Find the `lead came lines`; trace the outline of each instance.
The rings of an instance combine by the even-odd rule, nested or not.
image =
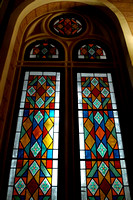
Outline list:
[[[113,86],[111,74],[109,73],[78,73],[77,76],[78,107],[79,126],[80,148],[80,160],[81,186],[81,199],[84,200],[90,199],[91,197],[98,196],[102,199],[107,199],[118,198],[118,196],[122,198],[126,197],[127,200],[130,199],[130,194],[128,185],[127,181],[125,183],[125,179],[127,180],[127,173],[125,178],[124,176],[126,169],[125,160],[120,160],[124,158],[120,127],[119,122],[117,108]]]
[[[19,113],[14,144],[12,164],[11,165],[8,190],[7,195],[7,200],[11,200],[20,196],[25,199],[32,199],[30,200],[41,198],[46,196],[46,198],[51,198],[51,200],[57,200],[58,170],[58,141],[53,140],[58,140],[59,136],[59,122],[60,80],[60,72],[26,72],[23,87]]]

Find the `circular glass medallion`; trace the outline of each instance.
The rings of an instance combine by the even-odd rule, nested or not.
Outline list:
[[[79,35],[83,33],[86,27],[85,21],[80,16],[70,13],[68,14],[64,14],[54,18],[50,23],[50,27],[53,32],[58,35],[64,37],[74,37]]]

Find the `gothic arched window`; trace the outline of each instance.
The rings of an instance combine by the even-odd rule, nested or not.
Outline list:
[[[82,17],[77,13],[62,13],[48,14],[43,18],[37,19],[38,21],[29,26],[31,36],[23,37],[23,44],[19,58],[18,67],[21,72],[20,84],[18,87],[18,97],[16,101],[18,113],[16,121],[16,129],[12,128],[15,136],[8,185],[7,200],[17,199],[24,200],[38,200],[47,199],[55,200],[64,198],[64,189],[67,177],[69,177],[69,182],[67,179],[68,188],[71,189],[74,185],[80,189],[75,196],[82,200],[97,199],[126,199],[130,200],[130,195],[126,167],[119,117],[119,112],[116,95],[117,87],[114,82],[119,75],[115,73],[113,53],[111,46],[110,39],[104,43],[103,33],[94,32],[101,29],[90,28],[92,23],[87,14]],[[106,31],[103,26],[104,33]]]

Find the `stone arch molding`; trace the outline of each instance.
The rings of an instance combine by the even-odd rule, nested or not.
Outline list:
[[[12,86],[10,77],[8,78],[9,74],[13,75],[14,67],[15,67],[18,55],[18,51],[21,45],[21,39],[23,34],[26,27],[31,21],[37,17],[42,15],[43,13],[47,11],[46,5],[48,5],[49,9],[52,9],[52,3],[66,2],[62,0],[38,0],[32,1],[34,0],[28,0],[22,4],[13,12],[8,25],[7,30],[3,44],[3,49],[5,50],[0,53],[2,62],[1,61],[0,68],[2,69],[1,73],[0,88],[0,105],[2,102],[2,100],[4,92],[5,84],[9,83],[9,86]],[[68,2],[79,3],[84,3],[89,5],[93,5],[102,6],[109,8],[117,17],[123,31],[129,54],[132,65],[133,65],[133,37],[131,33],[130,29],[125,18],[121,12],[112,4],[106,0],[67,0],[66,5],[66,7]],[[130,77],[133,70],[132,66],[130,67],[129,71]],[[9,79],[10,81],[7,80]]]

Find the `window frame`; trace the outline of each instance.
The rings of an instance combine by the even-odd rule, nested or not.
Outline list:
[[[72,56],[72,50],[77,40],[77,37],[73,38],[69,38],[67,42],[65,42],[69,44],[69,42],[73,40],[74,41],[72,45],[65,46],[65,61],[55,61],[55,66],[52,66],[52,61],[40,62],[24,61],[23,58],[18,60],[18,64],[16,72],[16,74],[20,75],[21,68],[25,68],[29,66],[34,68],[38,66],[42,68],[43,68],[45,64],[46,69],[48,67],[52,67],[56,70],[56,67],[63,68],[64,71],[68,70],[67,76],[65,73],[64,80],[67,80],[67,84],[64,84],[66,89],[67,85],[70,89],[70,83],[68,83],[68,77],[69,79],[72,84],[72,77],[73,69],[77,70],[78,69],[83,68],[91,70],[93,69],[98,70],[113,70],[116,75],[115,81],[117,85],[117,80],[119,77],[119,72],[121,71],[117,65],[120,63],[119,59],[117,64],[116,57],[118,57],[118,55],[114,55],[114,54],[111,46],[109,46],[113,55],[113,61],[105,61],[104,63],[94,62],[86,62],[73,61]],[[75,152],[77,152],[75,149],[77,145],[74,143],[75,139],[73,135],[74,133],[73,131],[72,134],[72,144],[69,145],[70,149],[74,149],[74,154],[75,155],[70,155],[70,159],[66,157],[69,157],[64,153],[66,159],[72,164],[74,170],[76,166],[73,162],[77,163],[77,162],[72,160],[78,159],[79,158],[75,158],[76,153]],[[79,180],[79,178],[75,175],[78,171],[74,173],[74,176],[69,168],[68,170],[67,168],[67,174],[63,176],[66,178],[67,182],[68,183],[70,179],[71,175],[73,178],[73,183],[75,183],[75,180]],[[74,191],[76,192],[78,187],[79,190],[80,188],[77,182],[76,186],[72,184],[71,183],[69,187],[68,186],[63,183],[65,187],[64,192],[68,191],[68,187],[69,189],[69,195],[73,189],[70,189],[72,185],[73,188],[74,186]],[[66,99],[70,101],[71,100],[73,99],[74,89],[72,88],[70,92],[71,94],[69,98],[67,94],[68,92],[69,91],[65,91]],[[17,84],[15,87],[17,88],[19,78],[20,77],[16,75],[14,80]],[[71,115],[75,116],[74,111],[68,112],[64,109],[67,114],[67,116]],[[124,78],[122,76],[120,82],[119,80],[118,94],[120,94],[119,89],[120,91],[120,83],[122,83]],[[66,147],[64,148],[67,148],[63,151],[67,152],[68,150],[69,155],[71,151]],[[123,118],[121,116],[122,116],[122,112],[120,112],[120,118],[122,118],[123,123],[124,122]],[[74,122],[72,122],[71,127],[72,129],[73,125],[75,128]],[[80,40],[84,34],[80,37],[79,35],[78,39],[80,42]],[[16,94],[15,88],[12,89],[14,90],[13,94],[17,95]],[[70,140],[70,136],[71,135],[67,136],[67,144],[68,142],[68,137]],[[78,191],[76,195],[78,200],[79,197],[78,195],[79,193]],[[60,40],[62,43],[62,38],[58,38],[58,42]],[[12,101],[14,105],[14,97],[12,97]],[[67,53],[67,51],[71,52],[69,56]],[[117,48],[115,45],[114,49],[117,50]],[[116,94],[119,99],[119,95]],[[72,106],[75,106],[74,102]],[[121,105],[124,105],[124,103],[121,103]],[[62,177],[60,175],[60,181]],[[118,106],[120,108],[123,106]],[[128,166],[131,163],[129,162]],[[61,188],[63,189],[61,185],[60,183]],[[67,40],[65,37],[65,41]],[[101,41],[103,42],[103,38]],[[68,76],[70,75],[70,79]],[[69,107],[67,104],[67,108]],[[68,174],[69,178],[67,178]],[[129,152],[125,153],[128,154],[128,153]],[[64,197],[63,194],[62,197]],[[95,35],[94,38],[96,37]],[[100,41],[100,36],[99,39]],[[65,99],[64,102],[66,101]]]

